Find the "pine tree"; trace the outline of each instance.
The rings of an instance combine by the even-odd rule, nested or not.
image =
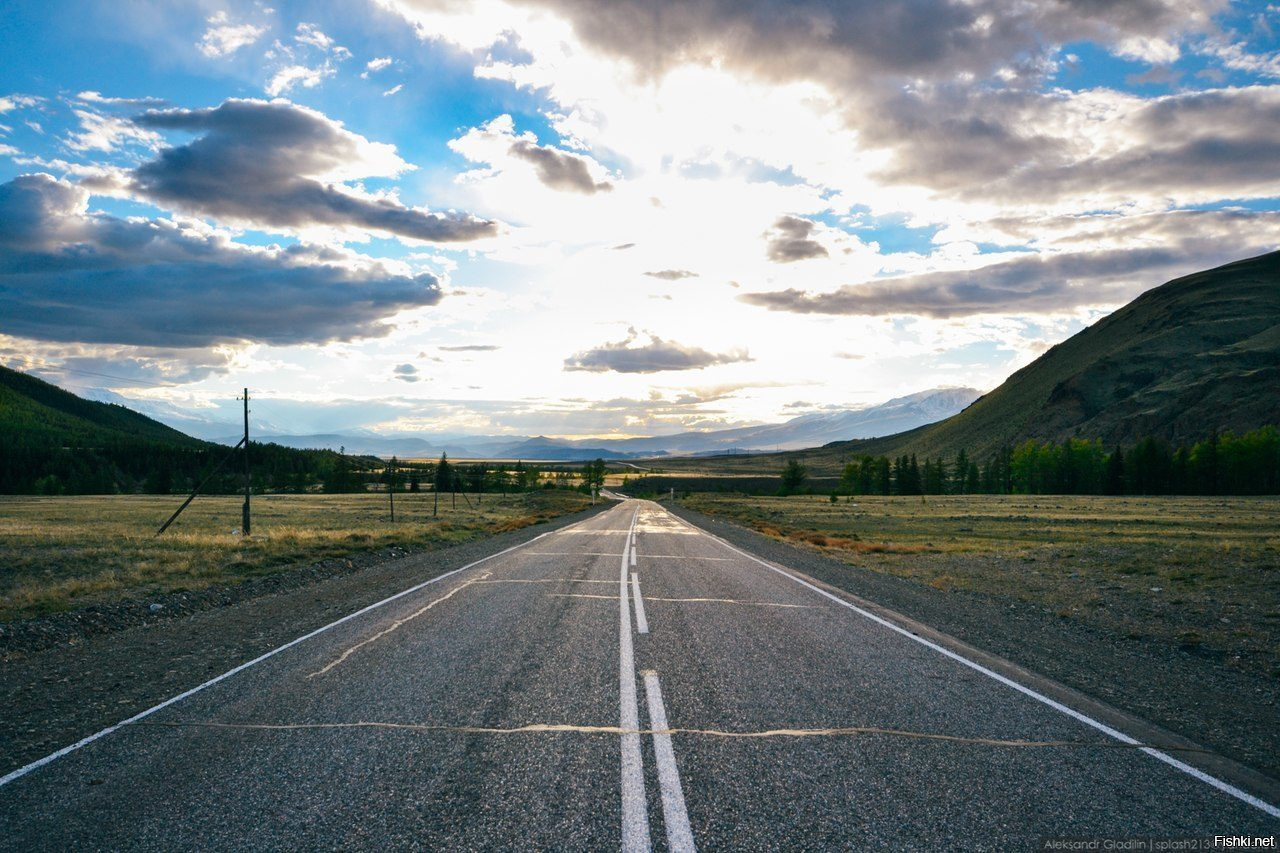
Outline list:
[[[969,462],[967,452],[962,448],[956,455],[953,471],[953,481],[951,489],[954,494],[965,494],[968,490]]]
[[[781,486],[779,494],[784,496],[794,494],[800,491],[807,479],[807,468],[797,459],[793,457],[787,461],[781,476]]]
[[[1104,492],[1108,495],[1125,495],[1125,467],[1122,449],[1117,445],[1109,456],[1107,461]]]

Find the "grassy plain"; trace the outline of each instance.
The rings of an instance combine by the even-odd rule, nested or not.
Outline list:
[[[253,536],[242,537],[233,532],[240,526],[240,497],[199,497],[162,537],[153,534],[183,498],[166,496],[0,497],[0,622],[156,593],[198,589],[308,566],[320,560],[392,547],[409,548],[464,541],[523,527],[588,506],[588,497],[566,491],[540,491],[525,495],[486,495],[478,505],[475,496],[441,497],[438,517],[433,518],[431,493],[396,495],[396,523],[389,522],[387,494],[313,495],[265,495],[253,497]]]
[[[771,536],[823,552],[854,567],[899,576],[941,591],[964,590],[996,598],[1033,603],[1058,617],[1079,621],[1115,635],[1175,644],[1190,652],[1220,657],[1225,664],[1280,677],[1280,498],[1012,496],[855,497],[832,504],[826,496],[750,497],[740,495],[696,494],[681,502],[698,511],[723,517]]]

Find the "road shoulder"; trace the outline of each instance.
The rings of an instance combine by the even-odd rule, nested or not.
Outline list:
[[[1219,755],[1200,762],[1204,769],[1272,801],[1280,799],[1280,751],[1276,745],[1280,685],[1264,677],[1228,671],[1188,654],[1150,643],[1109,636],[1030,607],[962,591],[943,591],[852,566],[677,505],[667,507],[675,514],[737,546],[789,569],[914,631],[1105,722],[1111,722],[1138,736],[1165,737],[1164,743],[1201,744]]]

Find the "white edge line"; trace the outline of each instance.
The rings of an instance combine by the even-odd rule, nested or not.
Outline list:
[[[669,728],[658,675],[651,670],[644,673],[650,725],[655,731],[653,739],[669,851],[696,851],[670,734],[661,733]]]
[[[547,531],[527,541],[495,553],[411,587],[327,624],[221,674],[146,710],[99,731],[0,777],[1,787],[93,742],[208,688],[290,648],[344,623],[435,583],[486,562],[531,544],[556,531]]]
[[[718,536],[689,523],[683,519],[679,519],[682,523],[718,542],[730,550],[793,581],[874,622],[935,651],[1126,744],[1139,745],[1139,741],[1109,726],[942,646],[912,632],[808,582],[783,569],[740,549]],[[1140,747],[1141,751],[1208,785],[1257,808],[1271,816],[1280,818],[1280,808],[1152,747]]]
[[[631,576],[632,589],[637,629],[637,633],[642,634],[648,634],[649,630],[639,583],[638,574],[632,571]]]
[[[620,727],[624,732],[620,737],[621,815],[622,850],[626,853],[643,853],[652,849],[639,729],[639,713],[636,684],[630,608],[627,591],[627,577],[629,542],[629,536],[621,558],[620,576],[619,681]],[[631,524],[634,528],[637,510],[633,514]]]

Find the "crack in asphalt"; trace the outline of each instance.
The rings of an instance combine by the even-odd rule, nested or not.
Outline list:
[[[612,584],[617,583],[612,580],[604,580],[569,578],[546,578],[544,579],[510,579],[478,580],[474,583],[481,584],[502,584],[541,583],[579,583]]]
[[[235,723],[204,721],[141,721],[130,726],[280,731],[340,729],[384,729],[463,734],[486,734],[497,735],[543,733],[568,733],[613,735],[632,734],[644,736],[659,735],[687,735],[731,739],[748,739],[879,736],[1007,748],[1087,748],[1110,749],[1156,749],[1181,752],[1210,752],[1203,748],[1103,741],[1030,740],[975,737],[864,726],[800,729],[784,728],[753,731],[732,731],[699,728],[629,729],[613,726],[535,723],[512,727],[494,727],[376,721],[317,723]]]
[[[447,600],[462,590],[488,578],[492,573],[487,571],[474,578],[466,581],[408,616],[395,620],[390,626],[343,651],[341,655],[319,670],[308,674],[305,678],[310,679],[328,672],[344,662],[353,654],[361,648],[370,644],[395,631],[405,624],[422,615],[437,605]]]

